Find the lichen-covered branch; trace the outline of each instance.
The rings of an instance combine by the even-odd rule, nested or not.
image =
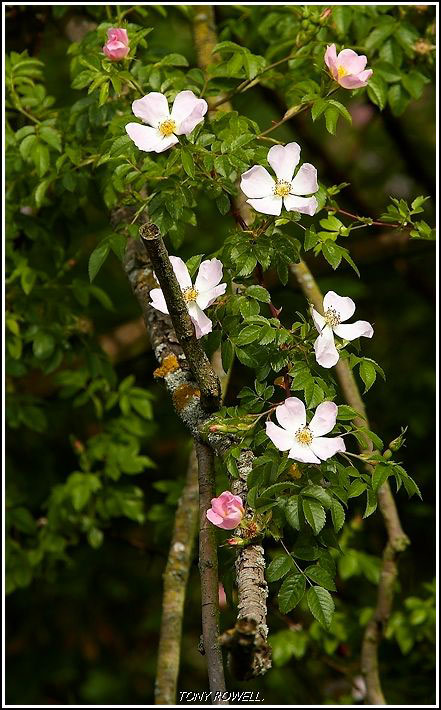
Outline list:
[[[378,648],[389,616],[392,609],[396,578],[398,573],[397,562],[398,554],[408,546],[410,541],[403,530],[394,499],[387,480],[378,490],[378,505],[382,515],[388,538],[383,552],[376,606],[373,615],[366,628],[361,651],[361,664],[367,687],[366,703],[376,705],[387,704],[382,691],[378,663]],[[358,426],[369,426],[365,407],[352,371],[345,360],[340,359],[335,368],[338,380],[347,403],[362,416],[353,421]],[[319,312],[323,314],[323,296],[313,276],[305,263],[301,260],[299,264],[292,264],[291,269],[298,281],[306,297]],[[366,442],[361,451],[371,450],[373,445]]]
[[[186,589],[192,557],[198,516],[199,504],[198,469],[195,450],[192,449],[189,460],[185,484],[177,506],[173,531],[167,563],[163,576],[164,585],[163,590],[162,613],[155,690],[155,705],[176,705],[176,692],[180,663],[180,654],[182,631],[182,626]]]

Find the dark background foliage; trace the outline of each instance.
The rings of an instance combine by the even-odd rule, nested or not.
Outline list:
[[[175,505],[185,474],[189,449],[188,435],[174,414],[161,385],[153,382],[154,358],[141,335],[135,346],[114,365],[118,384],[133,374],[137,386],[153,393],[154,420],[142,419],[142,454],[157,464],[136,477],[136,486],[144,492],[144,511],[113,518],[101,546],[83,531],[73,545],[64,550],[31,582],[26,576],[7,600],[7,702],[14,704],[144,704],[152,702],[161,604],[161,584]],[[390,231],[361,229],[352,240],[362,278],[357,279],[348,265],[335,273],[321,257],[313,263],[321,288],[351,295],[375,327],[375,338],[365,346],[365,354],[379,362],[386,372],[387,382],[379,380],[365,397],[373,428],[387,443],[398,434],[401,426],[409,426],[406,446],[399,455],[422,491],[423,500],[398,492],[399,513],[412,544],[400,561],[400,578],[392,627],[380,650],[384,688],[390,703],[427,704],[434,702],[434,663],[432,639],[433,594],[428,586],[434,577],[435,524],[434,300],[435,296],[434,247],[429,241],[393,241]],[[433,223],[435,180],[435,89],[431,82],[399,117],[388,108],[381,113],[364,95],[348,103],[354,120],[351,129],[341,120],[334,138],[306,115],[299,116],[273,134],[282,141],[298,140],[303,147],[303,158],[317,166],[322,183],[351,183],[341,194],[341,206],[360,214],[379,216],[390,202],[390,195],[410,201],[420,194],[431,196],[424,219]],[[274,640],[275,669],[245,687],[258,690],[268,704],[315,704],[350,701],[351,678],[357,676],[362,614],[374,604],[376,587],[372,582],[384,542],[384,531],[378,514],[364,521],[356,503],[343,542],[347,553],[338,578],[337,625],[331,635],[319,630],[303,606],[284,618],[271,595],[269,623]],[[78,468],[78,446],[101,427],[91,402],[73,410],[71,399],[60,399],[41,372],[32,369],[19,384],[19,395],[37,397],[48,427],[15,426],[8,431],[7,461],[10,500],[32,513],[32,521],[43,519],[50,490]],[[44,7],[10,6],[7,11],[7,51],[24,51],[43,60],[47,90],[61,109],[79,98],[70,85],[66,23],[76,11]],[[118,307],[106,312],[98,296],[87,308],[96,339],[140,315],[118,259],[109,258],[95,281]],[[66,230],[82,249],[73,268],[77,277],[87,280],[87,261],[100,233],[108,229],[108,211],[91,186],[71,223],[54,223],[54,244]],[[184,625],[180,690],[206,689],[205,661],[198,652],[201,610],[196,559],[191,569]],[[170,6],[165,12],[148,10],[149,46],[159,52],[180,52],[195,64],[189,25],[184,13]],[[198,205],[199,226],[189,227],[180,253],[185,257],[215,250],[233,219],[213,214],[212,202],[201,196]],[[234,101],[235,108],[265,127],[284,113],[281,101],[269,88],[257,88]],[[305,309],[304,298],[293,281],[285,288],[269,278],[273,302],[289,313]],[[232,7],[216,7],[221,39],[239,41],[242,25]],[[253,52],[264,54],[267,44],[257,29],[273,10],[269,7],[257,8],[245,43]],[[247,370],[238,364],[234,369],[227,404],[247,382]],[[408,18],[423,33],[433,20],[433,6]],[[82,6],[86,20],[104,19],[104,9]],[[229,608],[221,610],[222,629],[232,624],[235,612]],[[286,635],[294,623],[302,625],[294,645]],[[16,532],[17,540],[26,533],[26,520]]]

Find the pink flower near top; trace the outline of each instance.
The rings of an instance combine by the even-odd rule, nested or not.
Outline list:
[[[244,509],[241,497],[234,495],[228,491],[224,491],[219,497],[211,499],[211,508],[206,513],[208,520],[218,527],[227,530],[231,530],[239,526],[244,514]]]
[[[329,433],[335,426],[338,408],[333,402],[327,401],[320,404],[309,424],[306,423],[306,411],[303,403],[298,397],[288,397],[284,403],[276,408],[276,417],[280,426],[278,426],[271,421],[266,423],[266,434],[280,451],[289,451],[288,458],[305,463],[312,463],[319,464],[322,460],[326,460],[340,451],[345,451],[345,445],[342,437],[329,438],[322,435]]]
[[[118,61],[126,57],[129,52],[129,40],[127,32],[125,29],[117,28],[110,28],[107,32],[107,39],[106,43],[103,47],[104,54],[112,61]]]
[[[170,113],[168,101],[165,95],[158,92],[151,92],[142,98],[135,100],[132,104],[132,110],[136,117],[141,119],[147,126],[137,123],[130,123],[125,126],[126,131],[137,147],[142,151],[161,153],[179,142],[177,136],[190,134],[198,124],[202,122],[208,108],[208,103],[203,99],[198,99],[191,89],[177,93]]]
[[[364,55],[359,55],[351,49],[343,49],[337,56],[335,43],[327,47],[324,57],[325,62],[330,71],[332,78],[344,88],[349,89],[355,89],[365,87],[373,73],[372,69],[365,69],[368,58]]]
[[[305,197],[318,191],[316,167],[304,162],[293,179],[294,172],[299,162],[301,149],[299,145],[293,142],[285,146],[275,145],[268,152],[267,159],[276,176],[276,181],[263,166],[255,165],[241,175],[241,189],[248,198],[247,202],[257,211],[266,214],[280,216],[283,204],[288,211],[295,211],[313,216],[317,209],[318,204],[315,197]]]
[[[324,297],[323,302],[324,317],[312,307],[312,317],[319,334],[314,344],[316,360],[322,367],[329,368],[333,367],[339,360],[339,354],[334,343],[334,334],[346,340],[350,341],[362,336],[371,338],[374,332],[371,324],[366,321],[357,321],[351,324],[343,323],[355,313],[355,304],[350,297],[341,297],[333,291],[328,291]]]
[[[205,315],[204,310],[212,304],[219,296],[224,294],[226,289],[226,283],[220,283],[223,275],[223,265],[221,261],[215,258],[203,261],[200,265],[194,286],[187,267],[181,258],[174,256],[170,256],[170,261],[182,291],[192,321],[195,327],[196,335],[198,339],[212,331],[212,321]],[[168,315],[168,308],[161,288],[154,288],[150,293],[152,307]]]

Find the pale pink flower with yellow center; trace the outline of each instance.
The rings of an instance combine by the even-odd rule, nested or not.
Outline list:
[[[103,47],[103,53],[112,61],[118,61],[126,57],[129,52],[129,38],[126,30],[121,28],[110,28],[107,32],[107,39],[106,43]]]
[[[239,526],[244,514],[244,509],[241,497],[234,495],[228,491],[224,491],[219,497],[211,499],[211,508],[205,513],[208,520],[218,527],[227,530],[231,530]]]
[[[195,327],[196,336],[198,339],[212,331],[212,321],[205,315],[204,310],[211,305],[219,296],[224,294],[226,289],[226,283],[220,283],[223,275],[223,265],[221,261],[215,258],[203,261],[200,265],[194,286],[187,267],[181,258],[174,256],[170,256],[170,261],[186,302],[190,317]],[[163,313],[168,314],[168,310],[162,289],[156,288],[150,291],[151,306]]]
[[[281,451],[289,451],[288,458],[305,463],[312,463],[319,464],[323,460],[327,460],[338,452],[345,451],[345,445],[342,437],[329,438],[322,435],[329,433],[335,426],[338,409],[336,404],[330,401],[323,402],[317,407],[314,415],[308,425],[306,421],[306,411],[303,403],[298,397],[288,397],[284,403],[276,408],[276,417],[280,426],[278,426],[271,421],[266,422],[266,433],[276,447]]]
[[[334,334],[349,342],[359,337],[372,337],[374,332],[371,324],[361,320],[351,324],[343,323],[355,313],[355,304],[350,297],[341,297],[333,291],[328,291],[324,297],[323,302],[324,317],[312,307],[312,317],[319,334],[314,344],[314,348],[317,362],[323,367],[331,368],[339,361],[339,354],[334,341]]]
[[[158,92],[151,92],[142,98],[135,100],[132,104],[132,110],[136,117],[141,119],[147,126],[137,123],[130,123],[125,126],[126,131],[137,147],[142,151],[161,153],[179,142],[177,136],[190,134],[198,124],[202,122],[208,108],[207,102],[203,99],[198,99],[191,89],[177,93],[170,113],[167,97],[163,94]]]
[[[344,49],[337,55],[335,43],[327,47],[324,57],[325,62],[330,71],[332,78],[344,88],[349,89],[357,89],[366,86],[373,73],[372,69],[365,69],[368,58],[364,55],[359,55],[351,49]]]
[[[299,145],[293,142],[285,146],[277,145],[270,148],[267,157],[268,162],[276,174],[276,181],[263,166],[255,165],[241,175],[241,190],[248,197],[247,201],[256,211],[266,214],[280,216],[283,204],[288,211],[295,211],[312,216],[316,212],[318,205],[315,197],[304,197],[315,193],[318,189],[316,168],[311,164],[304,162],[293,179],[294,172],[299,162],[301,149]]]

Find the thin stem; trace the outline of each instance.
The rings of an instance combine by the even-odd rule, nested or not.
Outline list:
[[[369,218],[361,217],[353,213],[343,209],[336,207],[329,206],[325,208],[327,211],[340,213],[353,219],[359,221],[366,221],[365,226],[377,226],[393,228],[399,228],[403,225],[396,223],[392,223],[376,220],[372,220]]]

